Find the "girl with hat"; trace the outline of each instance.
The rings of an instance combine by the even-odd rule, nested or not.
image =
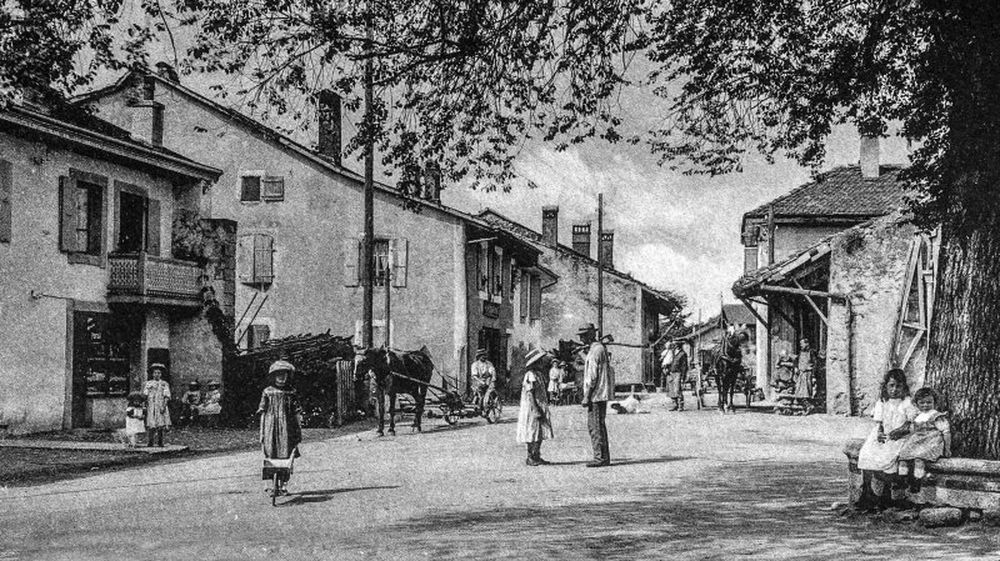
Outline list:
[[[527,466],[535,466],[549,464],[549,462],[541,458],[540,451],[542,440],[554,438],[547,400],[546,389],[542,376],[543,359],[548,358],[548,354],[540,349],[529,351],[525,359],[525,365],[526,371],[523,379],[517,430],[517,442],[527,444]]]
[[[147,445],[152,448],[155,439],[157,447],[163,447],[163,434],[165,429],[171,425],[168,403],[171,397],[170,385],[162,378],[167,369],[163,363],[154,363],[149,366],[150,378],[144,386],[142,394],[146,400],[146,413]]]
[[[286,459],[300,456],[297,446],[301,441],[301,424],[300,419],[301,411],[295,391],[289,384],[289,380],[295,369],[291,363],[279,359],[273,363],[269,369],[269,376],[273,376],[273,384],[265,388],[262,394],[257,413],[262,415],[260,423],[260,437],[265,457],[269,459]],[[279,479],[280,492],[284,494],[284,486],[287,482],[288,473],[284,473],[284,480]]]

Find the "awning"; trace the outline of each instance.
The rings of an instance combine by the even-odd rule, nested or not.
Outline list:
[[[796,279],[812,271],[814,267],[829,256],[832,245],[831,239],[826,239],[804,251],[785,260],[757,270],[745,275],[735,282],[732,288],[734,295],[739,299],[744,300],[770,292],[780,292],[773,288],[794,283]]]

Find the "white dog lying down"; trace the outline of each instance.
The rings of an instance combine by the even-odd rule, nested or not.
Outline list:
[[[649,413],[647,411],[640,411],[639,408],[640,401],[634,394],[621,401],[611,403],[610,407],[615,410],[619,414]]]

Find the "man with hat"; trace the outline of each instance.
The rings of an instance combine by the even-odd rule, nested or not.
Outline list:
[[[610,465],[609,445],[606,424],[607,403],[613,398],[614,379],[605,345],[597,339],[597,330],[591,322],[582,327],[578,332],[581,341],[587,348],[584,368],[583,395],[582,405],[588,410],[588,426],[592,443],[594,457],[593,461],[587,463],[587,467],[602,467]]]
[[[528,352],[525,358],[525,372],[523,380],[517,429],[517,442],[527,444],[527,456],[526,463],[529,467],[550,464],[540,457],[540,448],[543,440],[553,438],[553,433],[547,400],[546,389],[542,375],[545,359],[550,358],[547,353],[539,349],[535,349]]]
[[[473,363],[471,369],[471,375],[475,388],[477,403],[482,405],[484,399],[488,392],[495,389],[497,381],[497,373],[495,367],[487,358],[488,352],[483,348],[479,348],[476,353],[476,359]]]
[[[684,411],[683,383],[689,371],[688,356],[684,349],[684,343],[680,339],[671,343],[673,351],[666,366],[667,370],[667,382],[666,387],[668,395],[673,402],[672,411]]]
[[[144,385],[142,394],[146,400],[146,411],[147,445],[152,448],[155,440],[157,447],[163,447],[163,435],[165,428],[171,425],[168,403],[171,397],[170,385],[162,378],[166,371],[165,365],[161,363],[154,363],[149,366],[149,379]]]

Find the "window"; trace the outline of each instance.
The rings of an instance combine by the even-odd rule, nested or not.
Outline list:
[[[12,164],[4,160],[0,160],[0,242],[11,242],[12,220],[11,206],[12,188]]]
[[[502,298],[504,293],[503,258],[503,249],[495,245],[491,254],[492,260],[490,271],[492,281],[490,287],[491,296]]]
[[[270,339],[270,326],[262,324],[254,324],[249,326],[247,334],[247,349],[251,350],[259,348],[267,341]]]
[[[237,276],[240,282],[252,285],[271,284],[274,278],[273,265],[273,237],[267,234],[257,234],[240,235],[237,245]]]
[[[532,274],[530,278],[530,297],[529,317],[532,322],[540,319],[541,315],[541,280],[539,275]]]
[[[530,274],[523,271],[521,272],[520,293],[520,305],[519,309],[520,321],[523,323],[527,321],[528,316],[530,289]]]
[[[71,174],[60,178],[60,235],[59,240],[60,250],[69,254],[71,262],[101,265],[105,240],[104,232],[105,216],[104,192],[107,186],[107,179],[93,174],[71,170]]]
[[[114,192],[116,228],[115,251],[123,253],[135,253],[145,251],[153,255],[160,255],[160,201],[148,198],[144,188],[116,181]]]
[[[243,202],[255,202],[260,200],[261,196],[261,177],[253,175],[246,175],[241,177],[241,196],[240,200]]]
[[[391,266],[390,261],[390,254],[389,247],[390,243],[388,239],[376,239],[374,242],[373,252],[374,266],[373,286],[380,287],[386,286],[387,268]]]
[[[478,289],[480,292],[489,293],[490,271],[490,266],[489,247],[488,242],[481,242],[479,250],[477,254],[477,267]]]
[[[386,286],[386,268],[391,268],[391,286],[397,288],[407,287],[408,267],[408,240],[404,238],[387,239],[383,238],[374,240],[373,255],[374,259],[373,286]],[[361,282],[362,245],[360,237],[344,240],[344,285],[350,287],[360,286]]]

